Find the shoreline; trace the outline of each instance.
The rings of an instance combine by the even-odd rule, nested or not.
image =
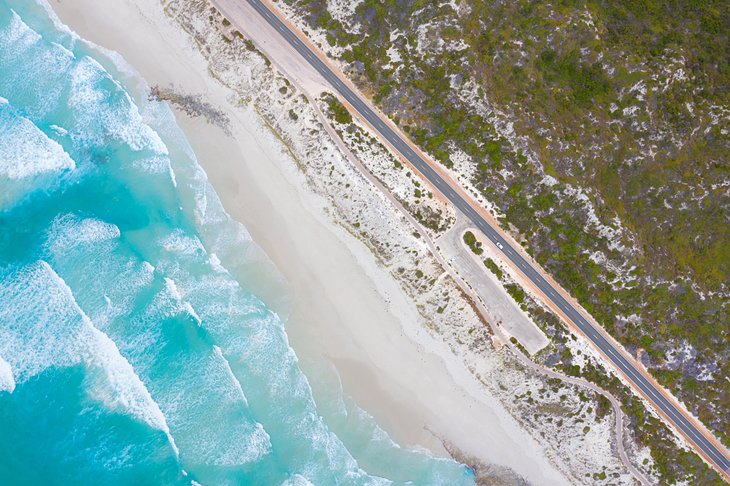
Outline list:
[[[449,456],[441,441],[445,441],[481,461],[512,467],[516,472],[542,484],[559,481],[539,446],[520,428],[498,402],[478,386],[461,362],[441,359],[451,351],[420,328],[418,312],[394,280],[378,264],[365,245],[332,220],[323,201],[306,190],[306,182],[272,134],[268,133],[252,109],[235,108],[233,93],[219,84],[208,74],[207,65],[185,33],[163,16],[160,3],[143,11],[139,1],[124,1],[103,8],[87,0],[70,5],[65,2],[52,4],[59,17],[83,38],[119,52],[151,85],[174,86],[186,93],[201,94],[230,115],[233,138],[201,117],[193,118],[173,106],[178,122],[230,216],[244,224],[258,246],[262,248],[283,275],[291,294],[291,303],[274,305],[274,310],[288,314],[286,328],[291,343],[318,398],[318,383],[311,378],[324,366],[336,369],[345,394],[355,399],[398,444],[426,448],[439,457]],[[273,295],[260,295],[270,306]]]

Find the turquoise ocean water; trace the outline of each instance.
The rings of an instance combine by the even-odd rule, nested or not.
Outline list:
[[[463,465],[397,447],[352,401],[333,388],[326,404],[315,404],[309,382],[288,343],[284,322],[249,290],[254,286],[233,269],[245,267],[253,244],[245,229],[228,218],[167,106],[132,92],[118,64],[58,24],[43,5],[20,0],[0,2],[0,484],[263,484],[472,484],[474,475]]]

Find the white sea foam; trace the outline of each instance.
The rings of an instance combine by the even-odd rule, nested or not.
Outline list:
[[[7,103],[3,103],[0,107],[0,180],[4,177],[11,180],[18,180],[63,170],[71,170],[75,168],[75,163],[60,144],[49,138],[29,120],[15,113]]]
[[[15,59],[22,58],[24,51],[30,48],[34,45],[41,39],[40,35],[28,27],[16,13],[12,10],[10,23],[6,29],[0,31],[0,47],[2,47],[2,58],[9,61]],[[13,50],[4,52],[12,46]]]
[[[179,453],[170,432],[164,416],[162,412],[127,360],[121,356],[114,342],[105,334],[92,326],[90,331],[94,340],[93,347],[87,357],[87,364],[93,364],[104,371],[104,380],[99,380],[88,391],[91,396],[105,404],[108,409],[129,413],[153,427],[165,432],[175,452]]]
[[[114,342],[105,334],[97,329],[75,301],[71,290],[60,276],[44,261],[39,261],[20,270],[0,284],[0,322],[5,323],[0,328],[0,351],[15,372],[17,382],[21,383],[51,367],[66,367],[83,363],[87,367],[89,384],[87,390],[90,397],[103,403],[108,408],[129,414],[153,427],[166,433],[173,449],[177,450],[162,412],[127,360],[121,355]]]
[[[233,467],[258,461],[271,452],[271,441],[263,426],[244,415],[247,405],[236,380],[231,375],[225,359],[215,350],[198,348],[185,354],[185,361],[180,370],[184,378],[171,381],[160,403],[165,411],[185,458],[194,463]]]
[[[6,391],[11,393],[14,391],[16,384],[13,376],[12,369],[9,363],[0,356],[0,392]]]
[[[199,306],[204,318],[204,326],[221,346],[232,351],[238,362],[245,362],[248,370],[266,378],[271,401],[275,403],[280,401],[295,405],[296,413],[277,414],[277,419],[283,422],[293,440],[300,441],[313,454],[326,456],[328,464],[337,465],[338,471],[359,478],[366,476],[339,439],[331,432],[317,414],[316,407],[311,397],[311,390],[307,381],[296,366],[296,357],[289,346],[280,322],[259,303],[254,305],[255,299],[247,298],[238,286],[227,286],[224,281],[233,280],[219,273],[206,278],[189,280],[178,276],[179,286],[187,285],[185,291],[195,304],[199,300],[207,304]],[[320,464],[315,461],[298,471],[305,477],[318,477]],[[235,314],[231,314],[227,306],[235,301]]]
[[[117,226],[94,218],[80,218],[76,215],[66,214],[57,217],[50,226],[48,241],[51,251],[55,253],[59,253],[66,252],[75,248],[80,245],[87,245],[109,240],[115,239],[120,237],[120,231]]]
[[[168,174],[174,186],[177,186],[175,175],[170,164],[170,160],[168,156],[154,155],[156,156],[136,158],[132,163],[132,166],[135,170],[139,170],[151,174]]]
[[[315,486],[311,482],[301,475],[299,474],[295,474],[289,478],[282,483],[281,486]]]
[[[213,346],[214,353],[220,363],[223,370],[230,380],[232,386],[228,388],[231,392],[229,399],[242,401],[248,407],[248,402],[245,396],[244,392],[240,383],[234,374],[228,362],[222,353],[221,349],[216,345]]]
[[[258,461],[271,452],[272,445],[267,432],[260,423],[243,419],[239,414],[246,409],[248,402],[240,382],[223,353],[221,347],[214,345],[211,354],[187,356],[187,364],[200,375],[196,380],[196,391],[188,395],[185,403],[174,401],[164,403],[163,409],[167,411],[169,407],[175,411],[167,413],[185,456],[204,463],[225,467],[233,467]],[[200,310],[203,320],[198,322],[210,331],[211,326],[216,329],[220,320],[240,311],[238,301],[230,291],[239,288],[235,281],[224,274],[210,274],[203,277],[194,277],[189,274],[187,267],[173,264],[179,254],[189,254],[190,243],[198,240],[176,236],[174,245],[181,253],[175,252],[157,263],[160,273],[168,274],[167,269],[174,268],[174,280],[166,276],[164,289],[157,295],[147,310],[157,317],[175,315],[182,312],[196,316],[188,299]],[[190,418],[204,412],[221,418],[224,423],[208,424],[202,434],[199,429],[198,418]],[[200,253],[195,262],[206,262],[206,256],[196,244],[191,245],[195,253]],[[209,317],[217,322],[206,322]],[[246,336],[242,331],[237,336]],[[246,325],[241,320],[238,325]]]
[[[226,274],[228,273],[226,269],[222,266],[221,262],[217,255],[214,253],[210,253],[209,256],[209,262],[214,271],[218,273]]]
[[[58,273],[73,275],[72,285],[83,293],[78,296],[83,299],[84,309],[96,327],[103,331],[107,331],[107,326],[116,319],[131,312],[140,293],[152,284],[154,277],[154,267],[147,262],[142,262],[118,250],[125,244],[119,239],[120,231],[117,226],[95,218],[83,218],[75,214],[61,214],[54,219],[46,233],[44,249]],[[102,292],[99,286],[102,282],[106,285]]]
[[[205,250],[200,240],[196,237],[187,235],[182,229],[177,229],[168,234],[160,240],[160,246],[167,251],[184,255],[201,255],[205,254]]]
[[[15,274],[5,278],[0,283],[0,334],[0,353],[12,366],[17,382],[21,383],[51,367],[64,367],[79,363],[81,359],[78,343],[81,339],[82,323],[78,313],[74,312],[62,288],[54,284],[53,277],[46,264],[37,263],[24,268]]]
[[[183,299],[183,297],[175,281],[169,278],[165,277],[166,290],[168,294],[174,300],[173,310],[177,313],[182,311],[190,315],[200,324],[201,320],[197,313],[189,302]]]
[[[212,452],[216,457],[211,462],[217,466],[228,467],[234,467],[260,461],[265,455],[270,453],[272,447],[269,436],[260,423],[255,423],[252,430],[243,431],[239,433],[231,430],[227,438],[232,439],[225,442],[218,440],[209,446],[218,449]]]
[[[25,101],[24,112],[30,116],[40,118],[55,108],[64,89],[68,70],[75,60],[73,53],[61,45],[44,42],[43,38],[22,21],[23,20],[14,11],[9,26],[0,32],[0,62],[4,67],[3,75],[0,79],[0,88],[10,99],[19,94]],[[39,72],[44,73],[42,78],[36,77]],[[29,78],[33,79],[34,83],[26,83]],[[18,87],[22,87],[22,91],[18,92]]]
[[[71,71],[71,92],[68,102],[70,107],[74,109],[77,125],[73,132],[75,138],[89,141],[96,145],[106,145],[112,140],[120,141],[136,151],[149,150],[161,155],[168,155],[168,149],[155,131],[144,123],[137,107],[126,92],[104,69],[95,59],[87,56],[80,59]],[[115,86],[116,90],[109,89],[109,85]]]
[[[64,33],[71,37],[74,41],[75,40],[79,39],[79,36],[63,23],[57,15],[49,3],[45,0],[38,0],[36,3],[40,5],[44,9],[46,13],[53,23],[56,30]]]
[[[51,123],[50,127],[57,135],[64,136],[68,133],[68,131],[62,127],[59,126]]]

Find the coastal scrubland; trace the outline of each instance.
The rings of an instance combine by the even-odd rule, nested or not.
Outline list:
[[[491,204],[498,217],[530,254],[727,445],[730,435],[730,346],[728,273],[730,269],[729,111],[727,86],[729,81],[728,2],[605,1],[541,3],[476,0],[437,3],[405,0],[338,2],[319,0],[281,0],[277,3],[329,53],[366,94],[429,154],[467,180],[471,189]],[[696,455],[678,450],[670,433],[634,396],[600,369],[574,368],[575,357],[563,350],[548,360],[553,366],[591,378],[620,395],[639,440],[651,445],[658,472],[664,480],[720,481]],[[536,308],[551,331],[558,347],[566,332],[552,315]],[[510,286],[514,298],[526,298]]]

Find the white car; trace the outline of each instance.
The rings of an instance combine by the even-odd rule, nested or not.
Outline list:
[[[496,246],[501,250],[504,250],[504,248],[501,242],[496,242]]]

